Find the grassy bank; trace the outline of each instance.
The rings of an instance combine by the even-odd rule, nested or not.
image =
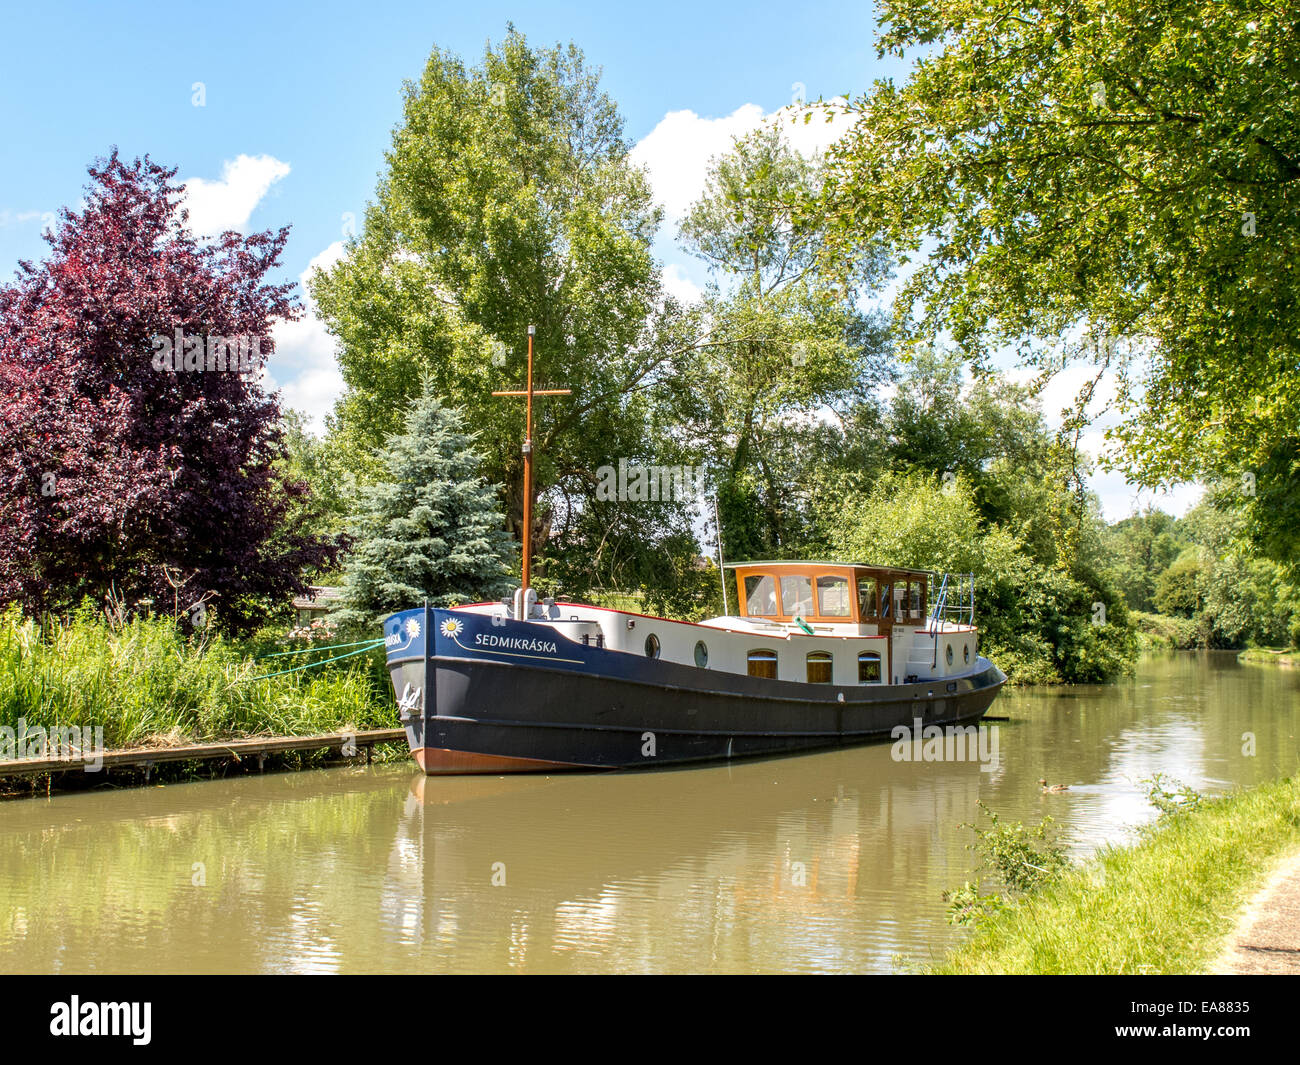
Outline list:
[[[16,729],[20,718],[31,727],[103,726],[106,749],[150,744],[192,742],[258,735],[302,735],[397,726],[396,712],[382,669],[382,649],[331,665],[263,680],[259,677],[329,653],[257,660],[255,655],[275,652],[284,646],[187,638],[169,618],[140,618],[115,625],[90,612],[40,625],[12,609],[0,615],[0,725]]]
[[[1247,663],[1277,665],[1294,667],[1300,665],[1300,651],[1294,650],[1276,650],[1265,648],[1251,648],[1238,655],[1238,660]]]
[[[1183,650],[1192,649],[1202,645],[1205,639],[1194,619],[1132,611],[1131,616],[1134,620],[1138,635],[1139,646],[1142,651],[1165,650]]]
[[[1300,778],[1292,778],[1201,803],[1193,808],[1164,816],[1134,847],[1111,847],[982,924],[971,940],[928,971],[936,973],[1198,973],[1206,970],[1232,926],[1236,910],[1263,881],[1276,858],[1300,841]]]

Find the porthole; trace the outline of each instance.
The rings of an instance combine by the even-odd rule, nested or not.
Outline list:
[[[963,646],[963,650],[964,662],[969,665],[970,659],[970,647],[967,643]]]
[[[953,646],[949,643],[946,648],[946,660],[948,665],[951,666],[954,660],[954,655]]]
[[[708,652],[706,644],[702,641],[698,641],[695,646],[694,651],[694,660],[697,667],[706,669],[708,661]]]
[[[655,634],[651,633],[645,638],[644,648],[646,657],[653,659],[658,659],[660,652],[660,642]]]

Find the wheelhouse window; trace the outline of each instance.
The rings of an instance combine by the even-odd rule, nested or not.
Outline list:
[[[922,584],[918,581],[913,581],[908,584],[909,594],[909,615],[912,620],[918,621],[922,619]]]
[[[894,617],[897,623],[907,620],[907,583],[903,581],[895,582],[893,591],[894,593]]]
[[[777,679],[777,653],[769,649],[756,649],[750,651],[747,656],[748,675],[768,679]]]
[[[884,619],[889,619],[893,617],[892,608],[892,589],[890,584],[886,582],[881,584],[880,595],[880,603],[879,616]]]
[[[806,657],[807,679],[809,683],[823,683],[828,684],[832,683],[832,655],[828,652],[815,651],[808,653]]]
[[[862,619],[874,618],[878,616],[878,593],[876,578],[859,576],[857,580],[857,590],[859,614]]]
[[[858,679],[860,684],[872,684],[881,682],[881,660],[879,652],[865,651],[858,654]]]
[[[782,612],[787,617],[810,615],[813,611],[812,584],[808,576],[781,576]]]
[[[774,617],[778,615],[775,578],[769,575],[751,575],[745,577],[746,616]]]
[[[820,576],[816,578],[818,606],[818,615],[822,617],[840,617],[847,618],[851,616],[850,595],[848,578],[841,576]]]

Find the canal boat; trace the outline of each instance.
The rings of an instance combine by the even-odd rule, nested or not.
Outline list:
[[[731,574],[738,612],[693,623],[549,598],[540,601],[531,585],[532,411],[535,396],[567,394],[567,390],[533,389],[533,327],[529,327],[527,388],[493,394],[527,398],[523,460],[522,582],[511,599],[442,609],[427,604],[390,615],[383,624],[387,663],[412,755],[427,774],[645,768],[788,753],[888,739],[895,729],[962,725],[982,718],[1006,678],[996,666],[978,654],[974,578],[850,562],[754,561],[720,565],[725,612]]]
[[[448,609],[426,606],[393,614],[384,625],[388,666],[412,753],[426,773],[489,773],[647,767],[787,753],[888,739],[897,727],[962,725],[982,718],[1006,678],[979,652],[972,578],[845,562],[770,561],[728,564],[739,597],[737,613],[693,623],[579,603],[537,598],[533,589],[519,589],[512,602],[484,602]],[[933,605],[927,602],[937,576],[938,588]]]

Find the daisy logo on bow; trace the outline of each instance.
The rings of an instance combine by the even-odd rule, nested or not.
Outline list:
[[[448,618],[441,623],[441,633],[446,637],[453,638],[460,634],[463,629],[463,624],[460,620],[453,618]]]
[[[421,628],[420,623],[416,618],[409,618],[405,624],[405,632],[409,638],[416,638],[420,633]]]

